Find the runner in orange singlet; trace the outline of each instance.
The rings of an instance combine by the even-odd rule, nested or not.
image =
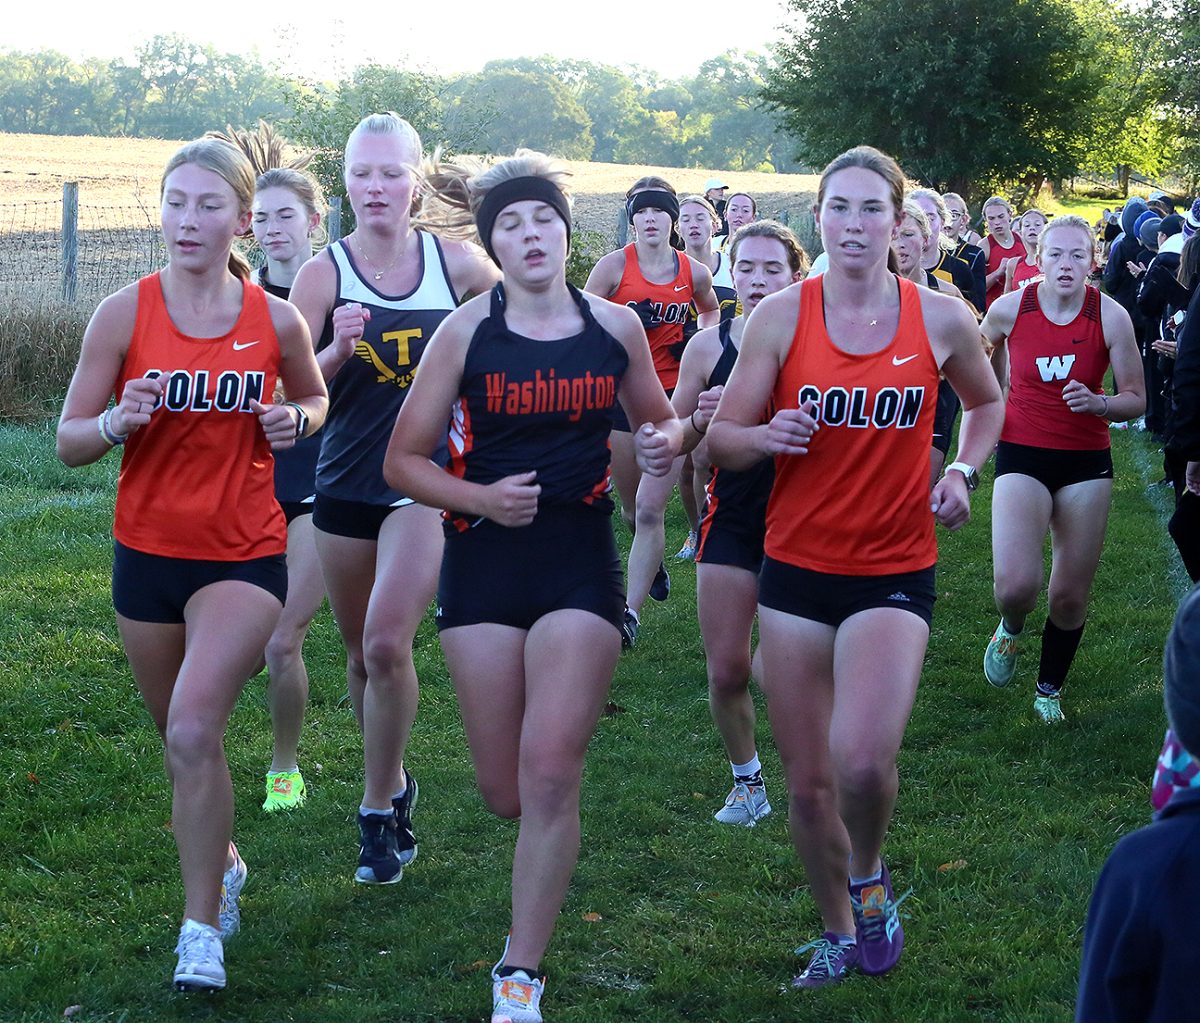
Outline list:
[[[321,425],[328,401],[304,322],[294,308],[249,282],[250,268],[231,246],[249,226],[255,181],[248,159],[228,142],[205,138],[182,147],[169,161],[162,181],[162,229],[170,261],[163,270],[104,299],[89,323],[57,432],[58,455],[70,466],[95,462],[115,446],[124,445],[116,502],[113,596],[121,639],[143,700],[164,740],[166,770],[173,784],[172,829],[179,851],[185,902],[174,981],[180,989],[225,987],[223,940],[240,925],[237,898],[246,877],[246,867],[232,844],[233,792],[222,743],[230,712],[279,618],[287,590],[285,518],[274,496],[271,448],[285,448]],[[271,404],[277,375],[291,401]]]
[[[770,719],[788,783],[791,832],[825,925],[796,986],[818,987],[840,980],[854,964],[868,974],[886,973],[899,959],[904,939],[890,878],[879,855],[898,791],[896,758],[913,702],[927,643],[934,596],[935,522],[957,529],[969,519],[969,490],[999,433],[1003,408],[972,317],[963,303],[901,280],[889,269],[890,243],[900,221],[906,178],[892,158],[864,145],[835,158],[821,177],[816,212],[829,265],[825,273],[764,299],[746,325],[741,352],[708,433],[712,459],[721,468],[744,469],[767,454],[775,457],[776,481],[768,508],[764,563],[759,586],[760,651]],[[958,459],[930,492],[929,447],[940,368],[959,393],[964,407]],[[775,410],[768,424],[760,421],[767,407]]]

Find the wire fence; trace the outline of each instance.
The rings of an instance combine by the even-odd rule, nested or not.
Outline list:
[[[71,216],[70,201],[49,200],[0,204],[0,295],[27,299],[55,297],[68,300],[95,300],[161,267],[165,258],[157,209],[135,204],[122,206],[75,204],[75,225],[64,224],[64,210]]]

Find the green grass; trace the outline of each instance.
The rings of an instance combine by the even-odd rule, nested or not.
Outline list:
[[[671,600],[647,609],[639,648],[623,658],[589,757],[583,800],[584,851],[545,965],[550,977],[545,1009],[553,1023],[624,1021],[1068,1021],[1072,1014],[1085,905],[1096,874],[1118,836],[1148,821],[1148,780],[1162,735],[1160,652],[1182,582],[1147,482],[1156,457],[1145,436],[1114,433],[1118,480],[1109,537],[1084,641],[1067,687],[1065,727],[1049,731],[1032,717],[1031,656],[1008,691],[984,683],[979,659],[995,618],[990,596],[989,483],[976,495],[973,524],[942,538],[936,622],[918,701],[901,756],[902,794],[886,852],[898,885],[912,886],[904,961],[887,979],[856,978],[827,992],[792,992],[793,948],[817,934],[819,921],[786,834],[784,788],[763,714],[759,741],[777,811],[754,831],[722,828],[710,820],[728,786],[728,768],[708,716],[691,566],[674,562]],[[257,1021],[475,1021],[486,1017],[490,969],[508,923],[508,876],[516,827],[487,816],[477,795],[451,689],[431,624],[417,637],[422,703],[408,759],[423,788],[417,819],[421,856],[395,888],[365,889],[352,884],[362,752],[344,691],[340,650],[328,612],[319,615],[306,651],[314,687],[301,750],[310,802],[296,815],[267,817],[260,810],[262,773],[269,759],[269,725],[261,678],[249,684],[231,723],[227,744],[238,803],[236,836],[252,871],[243,900],[244,932],[228,946],[229,989],[212,997],[175,995],[168,985],[182,900],[158,739],[134,691],[115,632],[108,592],[115,457],[82,471],[57,465],[50,427],[0,427],[0,706],[6,739],[0,749],[0,1020],[49,1022],[76,1005],[75,1022],[150,1020]],[[672,553],[684,539],[682,515],[674,505],[667,535]]]

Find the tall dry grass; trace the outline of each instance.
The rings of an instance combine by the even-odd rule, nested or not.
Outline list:
[[[41,419],[56,413],[77,361],[83,333],[94,307],[90,304],[65,302],[54,297],[34,292],[26,295],[1,297],[3,313],[0,317],[0,420],[27,421]]]

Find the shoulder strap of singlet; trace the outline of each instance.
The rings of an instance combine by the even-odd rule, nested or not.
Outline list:
[[[718,326],[718,336],[723,351],[733,347],[731,332],[732,319],[721,320]]]
[[[1036,282],[1025,287],[1022,292],[1022,297],[1017,316],[1038,311],[1040,308],[1037,298],[1037,292],[1040,282]]]
[[[1089,285],[1086,287],[1085,298],[1083,309],[1083,315],[1085,319],[1100,323],[1101,321],[1101,300],[1100,293],[1098,289]]]
[[[503,281],[496,283],[491,291],[489,314],[489,319],[496,328],[500,330],[506,329],[504,310],[506,303],[506,298]],[[567,282],[568,291],[579,309],[586,330],[594,324],[595,320],[589,304],[582,292],[571,283]]]
[[[925,270],[927,285],[931,290],[940,290],[938,279],[932,270]]]

